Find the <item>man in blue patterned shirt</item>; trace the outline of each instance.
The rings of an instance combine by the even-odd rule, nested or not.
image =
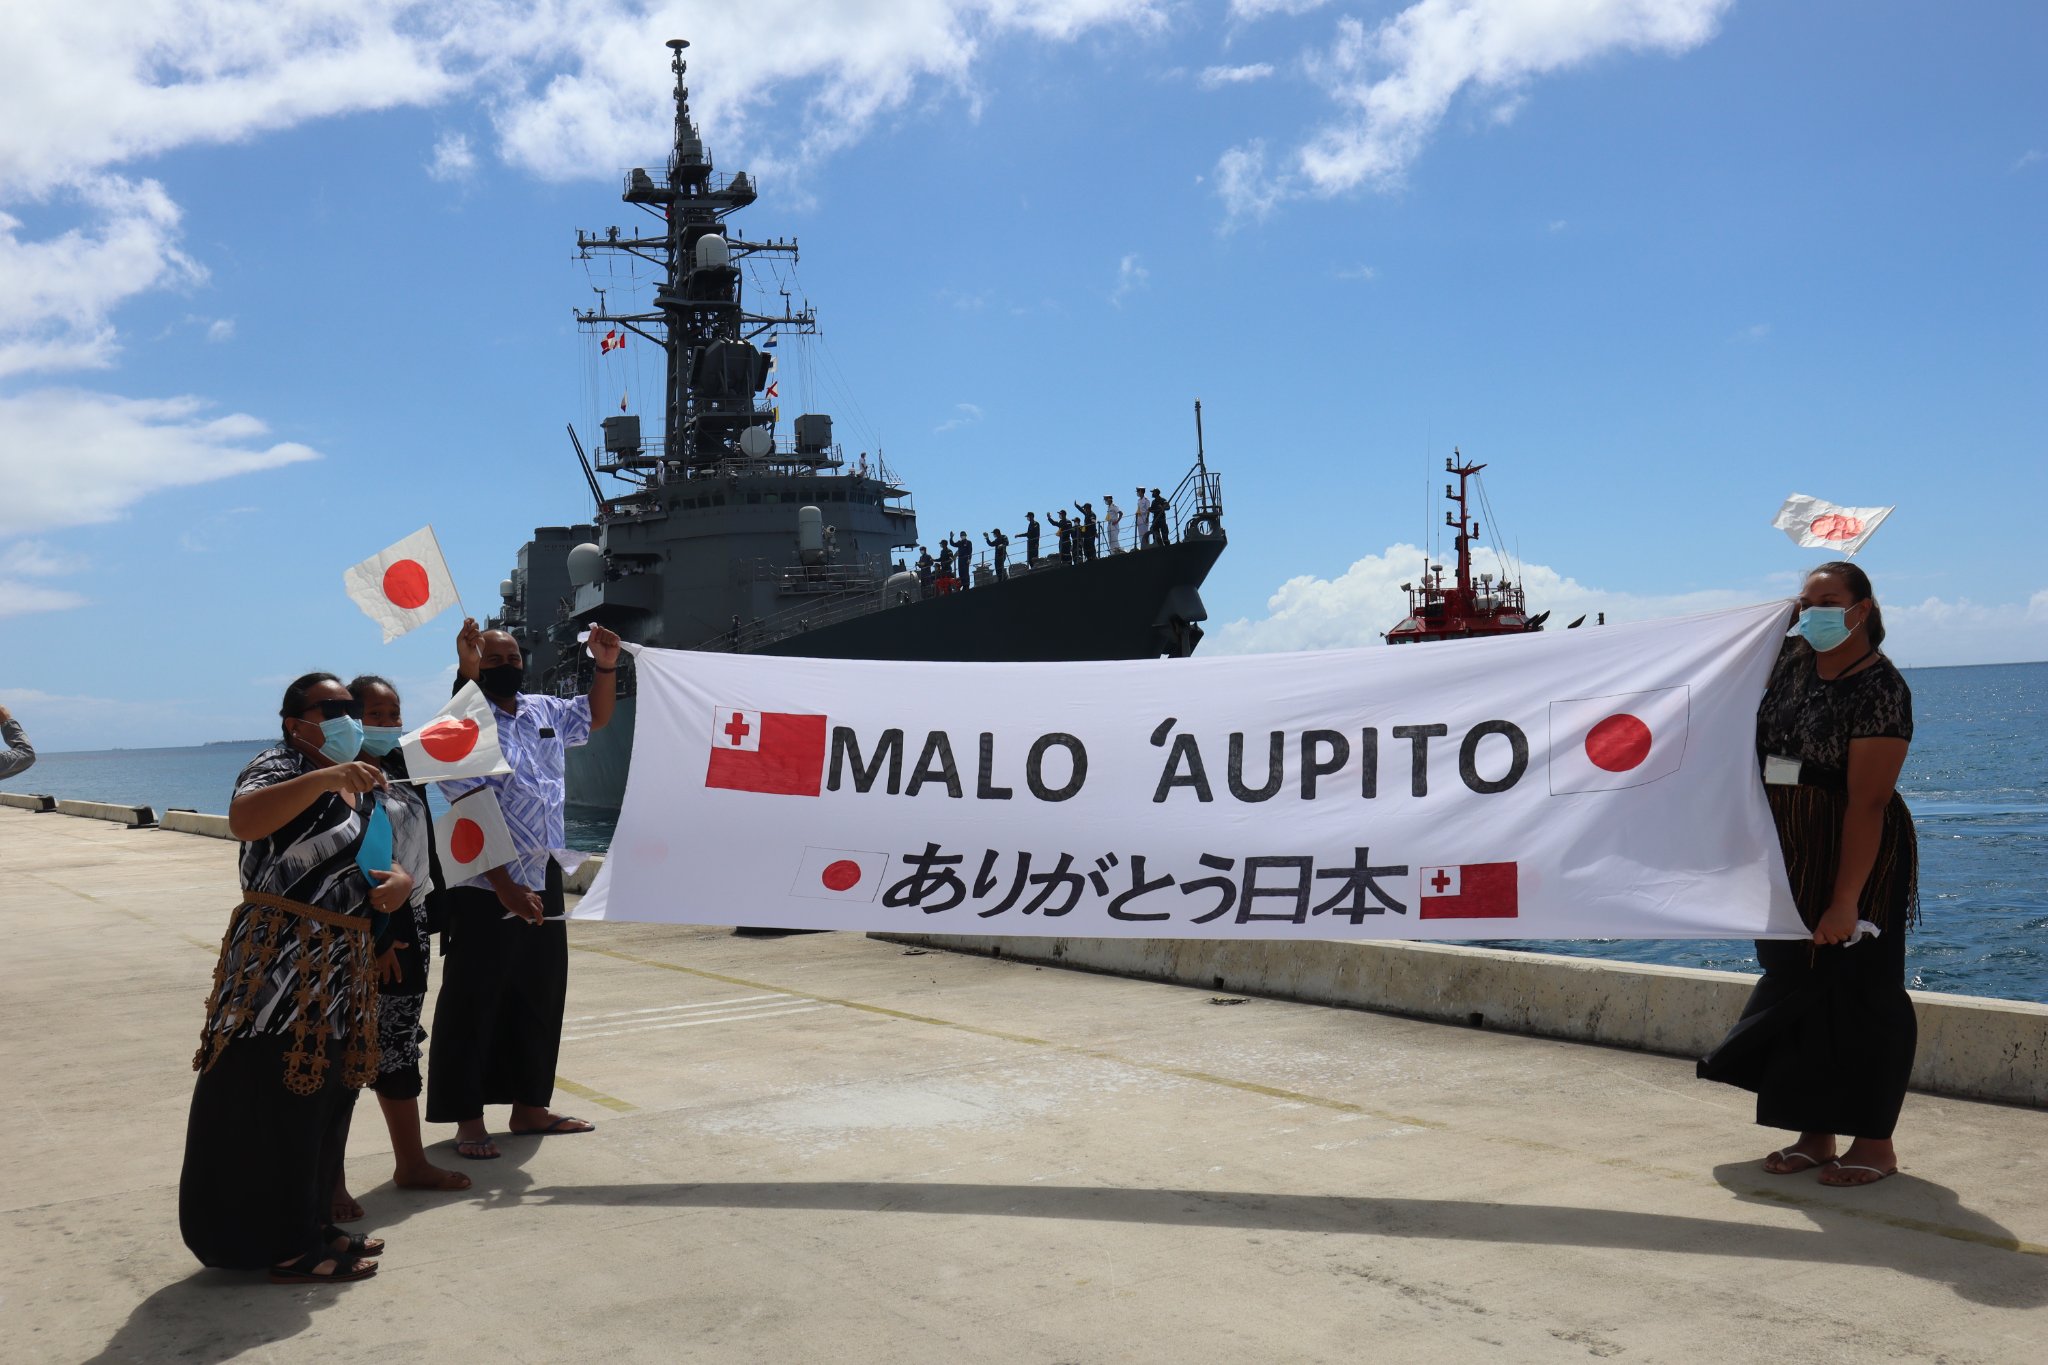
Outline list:
[[[449,889],[443,934],[446,968],[432,1033],[427,1092],[427,1121],[457,1124],[457,1154],[479,1160],[499,1157],[482,1114],[486,1104],[511,1104],[509,1132],[516,1137],[589,1132],[595,1125],[550,1109],[566,992],[567,958],[562,871],[558,856],[565,853],[566,752],[609,722],[614,707],[619,638],[603,626],[592,626],[588,644],[595,666],[589,694],[572,698],[522,693],[524,662],[518,642],[505,631],[483,631],[469,618],[458,635],[458,686],[474,680],[494,707],[499,747],[512,771],[502,776],[445,782],[442,790],[453,801],[481,786],[492,788],[519,854],[513,861]]]

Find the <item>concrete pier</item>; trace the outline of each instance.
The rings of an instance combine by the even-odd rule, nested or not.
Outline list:
[[[1654,1055],[921,949],[849,934],[743,940],[712,929],[575,924],[559,1106],[600,1123],[594,1136],[502,1140],[502,1161],[462,1163],[432,1127],[433,1156],[478,1182],[457,1197],[398,1192],[374,1099],[358,1107],[348,1172],[369,1232],[390,1239],[381,1275],[352,1287],[288,1288],[197,1268],[176,1239],[175,1189],[200,1011],[235,884],[233,842],[0,807],[0,1080],[12,1104],[8,1159],[0,1166],[1,1288],[11,1360],[451,1359],[790,1362],[1454,1361],[2038,1360],[2048,1325],[2048,1114],[1915,1093],[1900,1129],[1903,1174],[1862,1191],[1762,1175],[1755,1160],[1782,1139],[1750,1124],[1748,1096],[1693,1080],[1687,1063]]]

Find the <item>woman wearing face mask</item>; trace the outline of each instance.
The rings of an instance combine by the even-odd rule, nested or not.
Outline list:
[[[432,1165],[423,1149],[420,1120],[422,1011],[430,965],[428,897],[441,886],[431,816],[419,788],[410,784],[399,740],[404,732],[400,698],[388,679],[364,674],[347,684],[349,693],[361,708],[364,732],[361,758],[376,763],[389,781],[385,801],[393,832],[394,865],[404,869],[414,884],[406,908],[389,916],[376,938],[378,1069],[374,1087],[391,1139],[395,1161],[394,1183],[398,1188],[450,1192],[471,1188],[469,1176]],[[339,1181],[332,1197],[337,1223],[363,1217],[362,1209]]]
[[[240,843],[241,898],[224,937],[194,1068],[199,1074],[191,1107],[179,1198],[181,1236],[207,1267],[268,1270],[274,1283],[312,1283],[360,1279],[374,1273],[382,1242],[341,1232],[329,1217],[356,1088],[371,1083],[377,1071],[372,915],[404,906],[413,881],[401,867],[366,875],[356,862],[377,796],[388,784],[379,768],[357,758],[364,738],[356,704],[333,674],[312,672],[289,685],[281,709],[283,741],[254,758],[237,780],[228,820]]]
[[[1918,1027],[1904,984],[1906,931],[1917,915],[1917,846],[1909,812],[1895,789],[1913,731],[1910,689],[1880,649],[1885,627],[1867,575],[1854,564],[1834,561],[1809,573],[1801,595],[1797,630],[1772,671],[1758,715],[1759,758],[1792,889],[1811,939],[1757,942],[1763,976],[1729,1037],[1700,1066],[1700,1075],[1756,1091],[1758,1124],[1800,1132],[1798,1140],[1765,1158],[1764,1172],[1786,1176],[1819,1168],[1822,1184],[1857,1187],[1884,1179],[1898,1169],[1893,1134],[1914,1059]],[[1852,1141],[1838,1157],[1835,1141],[1843,1133]]]

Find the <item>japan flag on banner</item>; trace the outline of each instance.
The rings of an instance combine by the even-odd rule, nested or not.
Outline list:
[[[807,847],[789,894],[809,898],[872,903],[880,892],[889,858],[886,853],[813,847]]]
[[[1610,791],[1643,786],[1679,771],[1686,751],[1691,688],[1683,685],[1651,691],[1553,702],[1549,706],[1549,783],[1552,794]]]
[[[415,783],[490,776],[512,771],[501,754],[493,710],[475,682],[467,682],[434,718],[400,738],[407,768],[407,780]]]
[[[1807,495],[1794,493],[1782,505],[1772,524],[1785,532],[1797,544],[1806,548],[1820,548],[1851,556],[1861,549],[1895,507],[1844,507]]]
[[[823,715],[763,712],[716,706],[705,787],[771,794],[819,796],[826,748],[827,717]]]
[[[1518,918],[1518,864],[1512,862],[1421,867],[1418,903],[1420,919]]]
[[[382,627],[386,643],[424,624],[459,600],[433,530],[429,525],[388,548],[344,571],[345,589],[362,610]]]
[[[488,788],[480,788],[458,799],[435,823],[434,834],[442,868],[449,883],[476,876],[514,860],[519,854],[495,794]]]

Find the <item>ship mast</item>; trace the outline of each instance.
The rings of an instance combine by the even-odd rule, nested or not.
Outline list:
[[[1471,477],[1485,468],[1485,464],[1463,464],[1461,451],[1454,447],[1454,458],[1446,458],[1446,471],[1458,476],[1459,480],[1455,493],[1446,485],[1446,498],[1457,505],[1456,517],[1448,509],[1445,513],[1446,526],[1456,529],[1455,547],[1457,555],[1456,586],[1464,602],[1469,602],[1472,589],[1471,542],[1478,532],[1477,526],[1470,523],[1468,507],[1468,482]]]
[[[657,452],[614,444],[612,423],[607,422],[607,452],[617,458],[609,468],[645,471],[661,464],[702,469],[738,456],[740,432],[773,423],[773,413],[757,411],[754,398],[767,386],[768,358],[752,344],[761,335],[781,331],[803,334],[816,332],[815,312],[807,306],[769,315],[746,310],[738,261],[756,254],[799,255],[793,240],[742,241],[723,231],[723,220],[756,201],[758,190],[745,172],[719,177],[690,113],[685,39],[669,40],[675,109],[673,142],[664,177],[659,182],[638,166],[626,174],[622,199],[664,219],[659,234],[629,235],[614,227],[601,234],[577,232],[579,257],[605,252],[627,253],[655,265],[663,274],[650,312],[610,312],[604,305],[574,314],[580,324],[620,327],[664,349],[666,380],[662,441]]]

